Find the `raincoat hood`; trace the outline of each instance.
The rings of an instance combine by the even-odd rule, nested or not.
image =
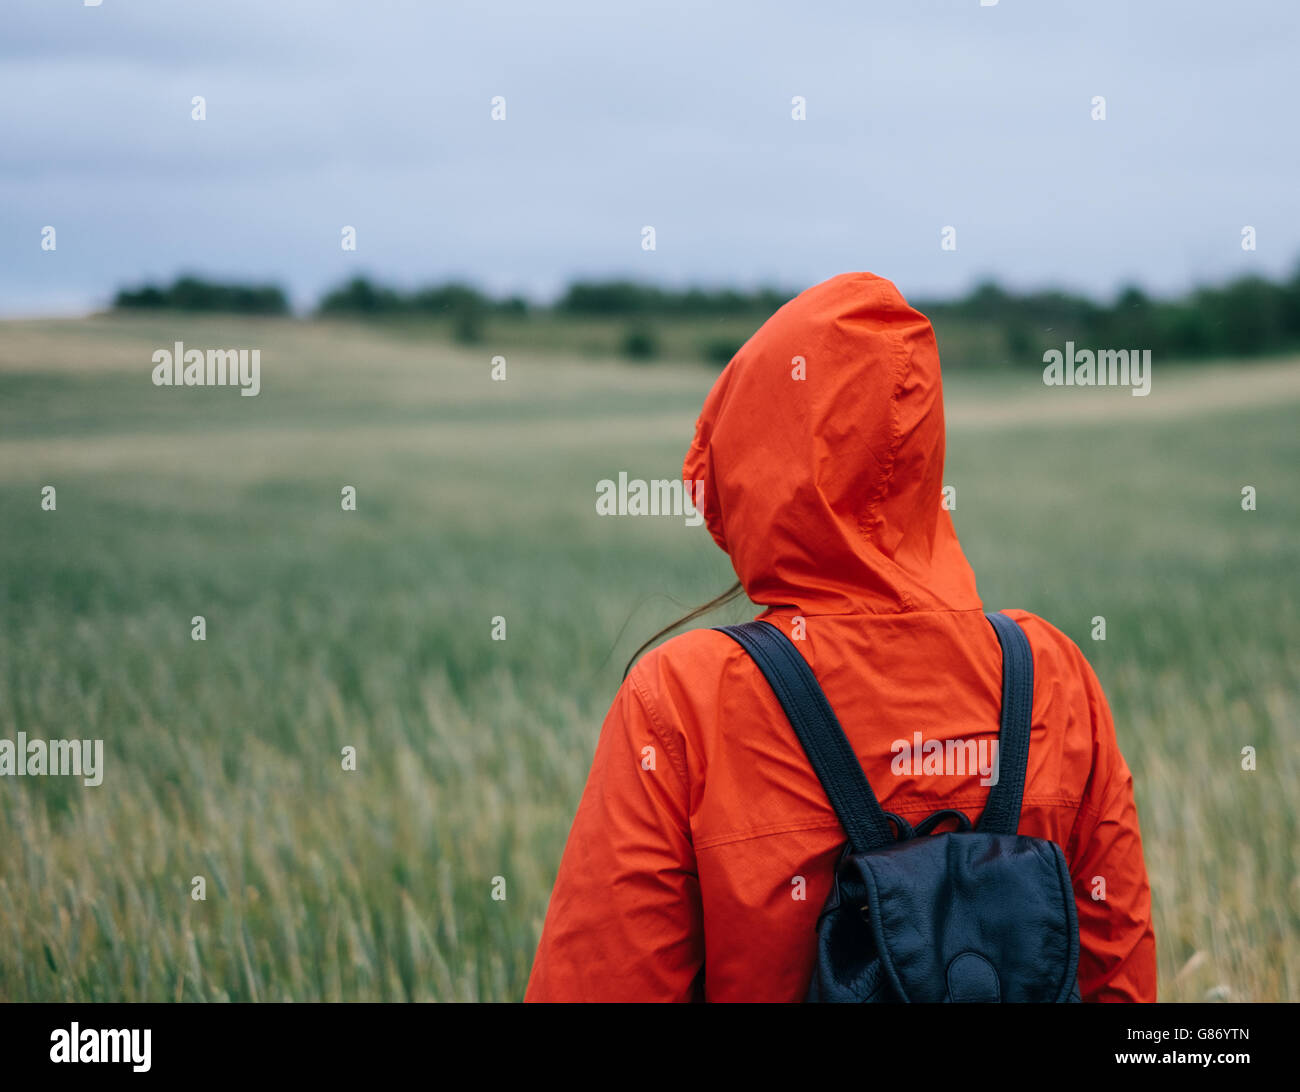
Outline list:
[[[980,610],[974,577],[942,501],[945,432],[939,357],[930,321],[909,306],[892,282],[868,273],[846,273],[810,288],[779,309],[732,358],[707,397],[682,471],[714,539],[726,553],[752,601],[774,607],[790,605],[811,613],[889,613],[929,610]]]

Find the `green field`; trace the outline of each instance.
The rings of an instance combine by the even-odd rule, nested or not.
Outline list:
[[[403,333],[343,324],[144,315],[128,318],[0,323],[0,737],[104,739],[103,785],[68,778],[0,777],[0,1000],[509,1000],[521,997],[556,867],[601,720],[631,649],[668,619],[725,588],[732,571],[705,531],[676,519],[598,518],[593,501],[601,477],[674,477],[714,371],[701,364],[636,366],[519,343],[506,349],[508,380],[490,381],[491,345],[457,349]],[[1136,784],[1154,896],[1163,999],[1300,1000],[1300,824],[1298,813],[1300,361],[1156,369],[1152,395],[1044,387],[1036,370],[950,375],[948,483],[958,487],[955,518],[987,607],[1025,607],[1049,618],[1085,648],[1107,690]],[[153,387],[150,354],[178,339],[192,346],[262,348],[262,393]],[[1258,489],[1258,511],[1241,510],[1244,485]],[[44,485],[57,487],[57,511],[41,510]],[[194,615],[206,618],[207,641],[190,640]],[[1094,615],[1107,618],[1105,642],[1089,637]],[[357,511],[342,511],[340,491],[355,486]],[[1242,771],[1241,748],[1256,748],[1257,770]],[[357,748],[357,770],[341,769],[342,748]],[[495,616],[506,618],[506,641],[491,639]],[[196,876],[206,878],[206,901],[190,898]]]

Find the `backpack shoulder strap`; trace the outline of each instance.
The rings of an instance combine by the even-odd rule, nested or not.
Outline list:
[[[778,627],[764,620],[716,628],[740,643],[759,667],[780,702],[856,853],[864,853],[894,843],[894,834],[845,735],[811,669],[793,643]]]
[[[997,763],[998,779],[992,788],[977,827],[983,833],[1017,834],[1028,759],[1033,692],[1033,660],[1030,645],[1021,627],[1012,619],[1002,613],[987,613],[986,617],[995,630],[1002,650],[1003,666],[1001,717]]]

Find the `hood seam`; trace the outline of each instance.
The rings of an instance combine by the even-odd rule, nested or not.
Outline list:
[[[898,403],[904,381],[911,364],[911,355],[902,337],[890,337],[893,348],[893,378],[889,401],[888,423],[890,437],[882,474],[879,483],[868,500],[865,509],[856,522],[857,528],[867,545],[878,550],[884,556],[874,540],[875,532],[881,521],[879,510],[888,494],[893,481],[897,453],[902,441],[902,432],[899,426]],[[904,613],[914,609],[914,602],[906,589],[901,587],[896,590]]]

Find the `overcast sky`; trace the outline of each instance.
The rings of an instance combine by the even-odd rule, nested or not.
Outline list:
[[[355,271],[407,286],[458,276],[495,291],[550,296],[575,276],[628,275],[672,283],[804,286],[851,268],[889,276],[911,297],[956,294],[989,273],[1017,288],[1055,284],[1105,296],[1130,279],[1163,293],[1253,270],[1277,276],[1300,261],[1300,17],[1295,0],[998,0],[913,0],[907,3],[734,2],[450,3],[430,0],[146,0],[2,0],[0,17],[0,314],[73,313],[105,304],[116,287],[191,270],[219,277],[280,281],[301,306]],[[343,226],[357,228],[357,251],[341,250]],[[1241,228],[1256,228],[1258,250],[1242,251]],[[506,97],[506,121],[491,120],[492,97]],[[191,120],[193,96],[206,98],[206,121]],[[806,98],[806,121],[791,120],[793,96]],[[941,250],[943,227],[956,227],[956,251]],[[56,228],[57,250],[40,249],[44,226]],[[1106,121],[1091,120],[1095,95],[1105,96]],[[656,228],[656,250],[641,249],[644,225]]]

